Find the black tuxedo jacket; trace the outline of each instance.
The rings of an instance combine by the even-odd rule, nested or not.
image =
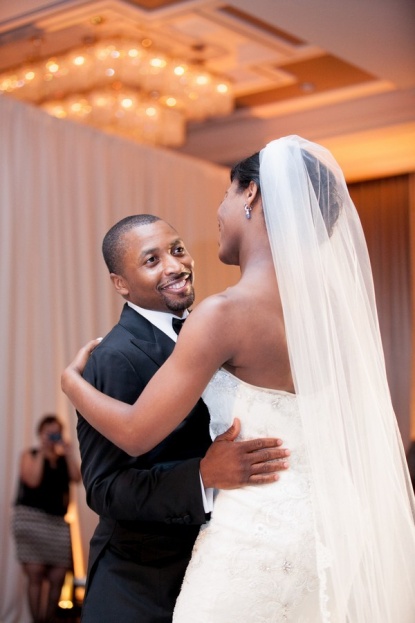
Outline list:
[[[199,527],[207,519],[203,507],[199,471],[200,460],[211,443],[208,431],[208,411],[201,399],[192,412],[166,439],[150,452],[138,458],[130,457],[93,429],[79,413],[77,429],[81,455],[81,467],[88,505],[101,517],[90,544],[87,587],[82,616],[83,623],[170,623],[174,605]],[[119,322],[92,353],[84,372],[84,377],[102,392],[132,404],[151,378],[172,352],[175,342],[125,304]]]

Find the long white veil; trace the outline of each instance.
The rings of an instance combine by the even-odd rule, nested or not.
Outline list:
[[[335,623],[415,623],[415,549],[414,500],[402,445],[388,389],[369,258],[359,218],[348,192],[341,168],[325,148],[293,135],[270,143],[260,152],[260,179],[265,218],[282,300],[291,365],[300,407],[312,477],[311,488],[314,512],[320,587],[321,621]]]

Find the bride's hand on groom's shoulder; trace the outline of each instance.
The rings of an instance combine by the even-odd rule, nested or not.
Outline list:
[[[287,459],[290,453],[287,449],[282,447],[282,440],[275,438],[261,438],[244,441],[236,441],[240,431],[240,421],[236,418],[231,427],[224,433],[217,437],[208,450],[201,462],[200,469],[203,482],[206,488],[229,489],[235,489],[250,484],[265,484],[273,482],[279,478],[278,472],[285,470],[289,467]]]
[[[70,364],[66,367],[61,376],[61,382],[62,390],[67,393],[68,384],[73,376],[81,376],[88,360],[91,354],[98,344],[102,341],[103,337],[99,337],[88,342],[78,351],[75,357]]]

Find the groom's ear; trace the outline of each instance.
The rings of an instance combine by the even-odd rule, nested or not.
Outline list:
[[[129,290],[128,285],[124,278],[122,276],[115,273],[110,273],[110,278],[116,290],[121,296],[125,297],[129,295]]]

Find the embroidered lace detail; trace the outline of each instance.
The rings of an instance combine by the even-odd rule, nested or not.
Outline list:
[[[319,602],[324,596],[319,580],[313,516],[310,499],[310,477],[307,458],[304,449],[302,429],[296,396],[285,392],[258,388],[243,382],[224,370],[219,370],[208,385],[203,397],[210,411],[212,438],[222,433],[229,427],[234,417],[241,419],[241,439],[265,436],[279,436],[291,452],[289,470],[281,473],[278,481],[269,485],[245,487],[234,491],[218,491],[211,521],[203,527],[197,540],[175,611],[173,623],[194,623],[196,611],[198,623],[323,623]]]

